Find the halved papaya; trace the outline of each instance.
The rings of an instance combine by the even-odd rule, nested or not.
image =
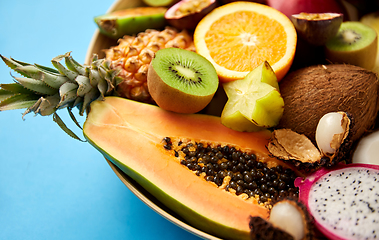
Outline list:
[[[169,112],[155,106],[116,97],[108,97],[103,101],[96,101],[91,104],[91,110],[87,117],[83,129],[86,139],[106,157],[160,201],[196,228],[224,239],[249,239],[249,216],[268,217],[270,198],[260,187],[273,181],[268,175],[277,176],[277,182],[295,178],[294,171],[276,159],[269,156],[266,146],[270,137],[270,131],[264,131],[252,133],[234,131],[222,125],[219,117],[197,114],[180,114]],[[249,185],[252,179],[246,179],[245,184],[238,180],[254,171],[246,168],[250,164],[256,173],[255,182],[260,190],[254,192]],[[221,180],[216,181],[218,174],[224,175]],[[276,197],[281,194],[278,187],[278,192],[270,197]],[[239,184],[245,187],[242,193]],[[263,193],[263,197],[259,196],[259,191]],[[286,193],[292,190],[285,188]],[[266,183],[262,182],[266,175]]]

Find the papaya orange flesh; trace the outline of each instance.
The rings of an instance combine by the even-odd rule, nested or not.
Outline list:
[[[140,103],[116,97],[108,97],[103,101],[96,101],[91,104],[91,109],[83,128],[86,139],[106,157],[160,201],[179,215],[194,227],[225,239],[249,239],[249,216],[268,217],[268,208],[261,204],[254,197],[243,199],[243,194],[239,195],[218,186],[195,173],[182,164],[178,153],[167,148],[165,141],[168,137],[173,140],[175,144],[187,141],[207,143],[214,145],[231,146],[246,151],[253,152],[257,157],[268,165],[284,164],[269,156],[266,146],[270,137],[270,131],[255,132],[251,133],[234,131],[222,125],[219,117],[197,114],[180,114],[169,112],[152,105]]]

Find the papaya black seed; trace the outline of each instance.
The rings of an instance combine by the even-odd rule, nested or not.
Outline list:
[[[209,155],[205,154],[203,158],[205,162],[209,162],[211,158]]]
[[[238,195],[242,193],[243,193],[243,188],[241,186],[237,186],[236,191],[237,196]]]
[[[244,181],[242,180],[237,180],[237,184],[242,187],[243,185],[244,187]]]
[[[231,188],[236,189],[237,187],[237,183],[234,181],[230,181],[230,183],[229,184]]]
[[[230,177],[230,181],[225,188],[226,192],[233,188],[237,195],[244,193],[249,197],[254,197],[259,196],[258,201],[262,203],[272,200],[276,200],[283,197],[288,196],[296,198],[298,195],[298,188],[294,187],[293,182],[297,176],[292,169],[285,169],[280,165],[270,168],[267,164],[260,161],[254,153],[243,152],[233,147],[217,145],[216,147],[202,143],[193,143],[183,144],[180,140],[176,146],[174,146],[171,138],[167,137],[162,140],[164,148],[174,152],[175,157],[185,156],[179,160],[181,164],[193,171],[199,176],[205,175],[205,180],[213,182],[219,187],[223,184],[225,177]]]
[[[268,190],[268,188],[266,184],[262,184],[260,187],[260,188],[262,191],[263,192],[267,192]]]
[[[219,159],[215,156],[214,156],[212,157],[211,157],[210,161],[213,163],[217,163]]]
[[[220,169],[225,170],[229,167],[228,166],[227,163],[223,162],[221,163],[220,164]]]
[[[250,173],[248,173],[244,175],[244,179],[246,183],[247,181],[249,183],[253,181],[253,179]]]
[[[248,188],[251,190],[255,190],[258,186],[256,182],[251,182],[248,184]]]

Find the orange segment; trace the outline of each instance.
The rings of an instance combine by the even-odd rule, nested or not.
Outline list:
[[[247,74],[265,61],[269,62],[277,76],[278,80],[282,79],[289,69],[293,61],[295,53],[297,38],[295,29],[291,21],[282,13],[268,6],[251,2],[234,2],[217,8],[200,21],[196,29],[194,35],[194,41],[197,52],[205,57],[214,64],[221,81],[225,82],[244,78]]]

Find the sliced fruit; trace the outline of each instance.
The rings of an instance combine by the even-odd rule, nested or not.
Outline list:
[[[343,20],[343,15],[338,13],[303,13],[291,15],[291,19],[297,31],[298,35],[304,39],[307,43],[318,46],[326,44],[326,42],[336,35],[338,31]]]
[[[83,128],[84,133],[89,142],[101,152],[104,156],[115,164],[165,205],[195,227],[219,237],[226,239],[249,239],[249,216],[259,216],[267,220],[271,199],[288,196],[298,195],[293,184],[296,173],[278,160],[269,156],[265,146],[270,136],[270,131],[249,133],[237,132],[223,126],[218,117],[198,114],[179,114],[166,111],[156,106],[141,103],[116,97],[108,97],[103,101],[94,102]],[[274,180],[280,182],[279,186],[284,187],[283,191],[274,188],[267,192],[267,183]],[[276,178],[263,178],[265,171],[269,171]],[[233,158],[239,160],[233,163]]]
[[[222,124],[232,129],[239,131],[258,131],[264,128],[269,128],[277,125],[283,113],[284,106],[284,102],[280,94],[276,76],[269,64],[265,61],[250,73],[243,79],[238,80],[222,84],[228,98],[228,100],[223,110],[221,117]]]
[[[295,185],[299,187],[299,199],[307,208],[314,219],[315,227],[329,239],[342,240],[348,239],[352,240],[365,239],[376,239],[378,235],[379,217],[378,211],[379,205],[377,198],[379,194],[379,166],[367,164],[341,164],[329,169],[323,168],[304,179],[300,178],[295,180]]]
[[[371,70],[374,68],[377,55],[377,47],[378,49],[377,40],[377,34],[375,30],[362,23],[358,22],[349,21],[341,24],[341,26],[337,34],[331,39],[326,43],[325,53],[328,60],[334,63],[345,63],[354,65],[362,67]]]
[[[218,1],[214,0],[182,0],[167,10],[165,17],[168,23],[178,29],[185,29],[192,30],[196,27],[200,20],[217,6],[218,6]]]
[[[135,8],[130,8],[113,12],[98,16],[93,19],[98,26],[100,32],[109,37],[116,39],[123,37],[125,35],[132,35],[146,30],[147,29],[162,29],[166,24],[165,20],[164,15],[168,8],[160,7],[139,7]]]
[[[194,113],[198,112],[207,106],[212,99],[218,87],[219,83],[218,77],[214,67],[209,61],[200,55],[194,52],[177,48],[166,48],[157,52],[149,67],[147,78],[147,85],[151,95],[157,105],[166,110],[181,113]]]
[[[210,60],[215,67],[221,81],[230,81],[244,78],[247,74],[265,61],[269,63],[273,69],[277,77],[278,81],[287,73],[292,63],[295,53],[297,38],[295,29],[291,21],[284,15],[278,11],[265,5],[251,2],[234,2],[217,8],[210,13],[200,21],[194,32],[194,41],[197,52]]]

